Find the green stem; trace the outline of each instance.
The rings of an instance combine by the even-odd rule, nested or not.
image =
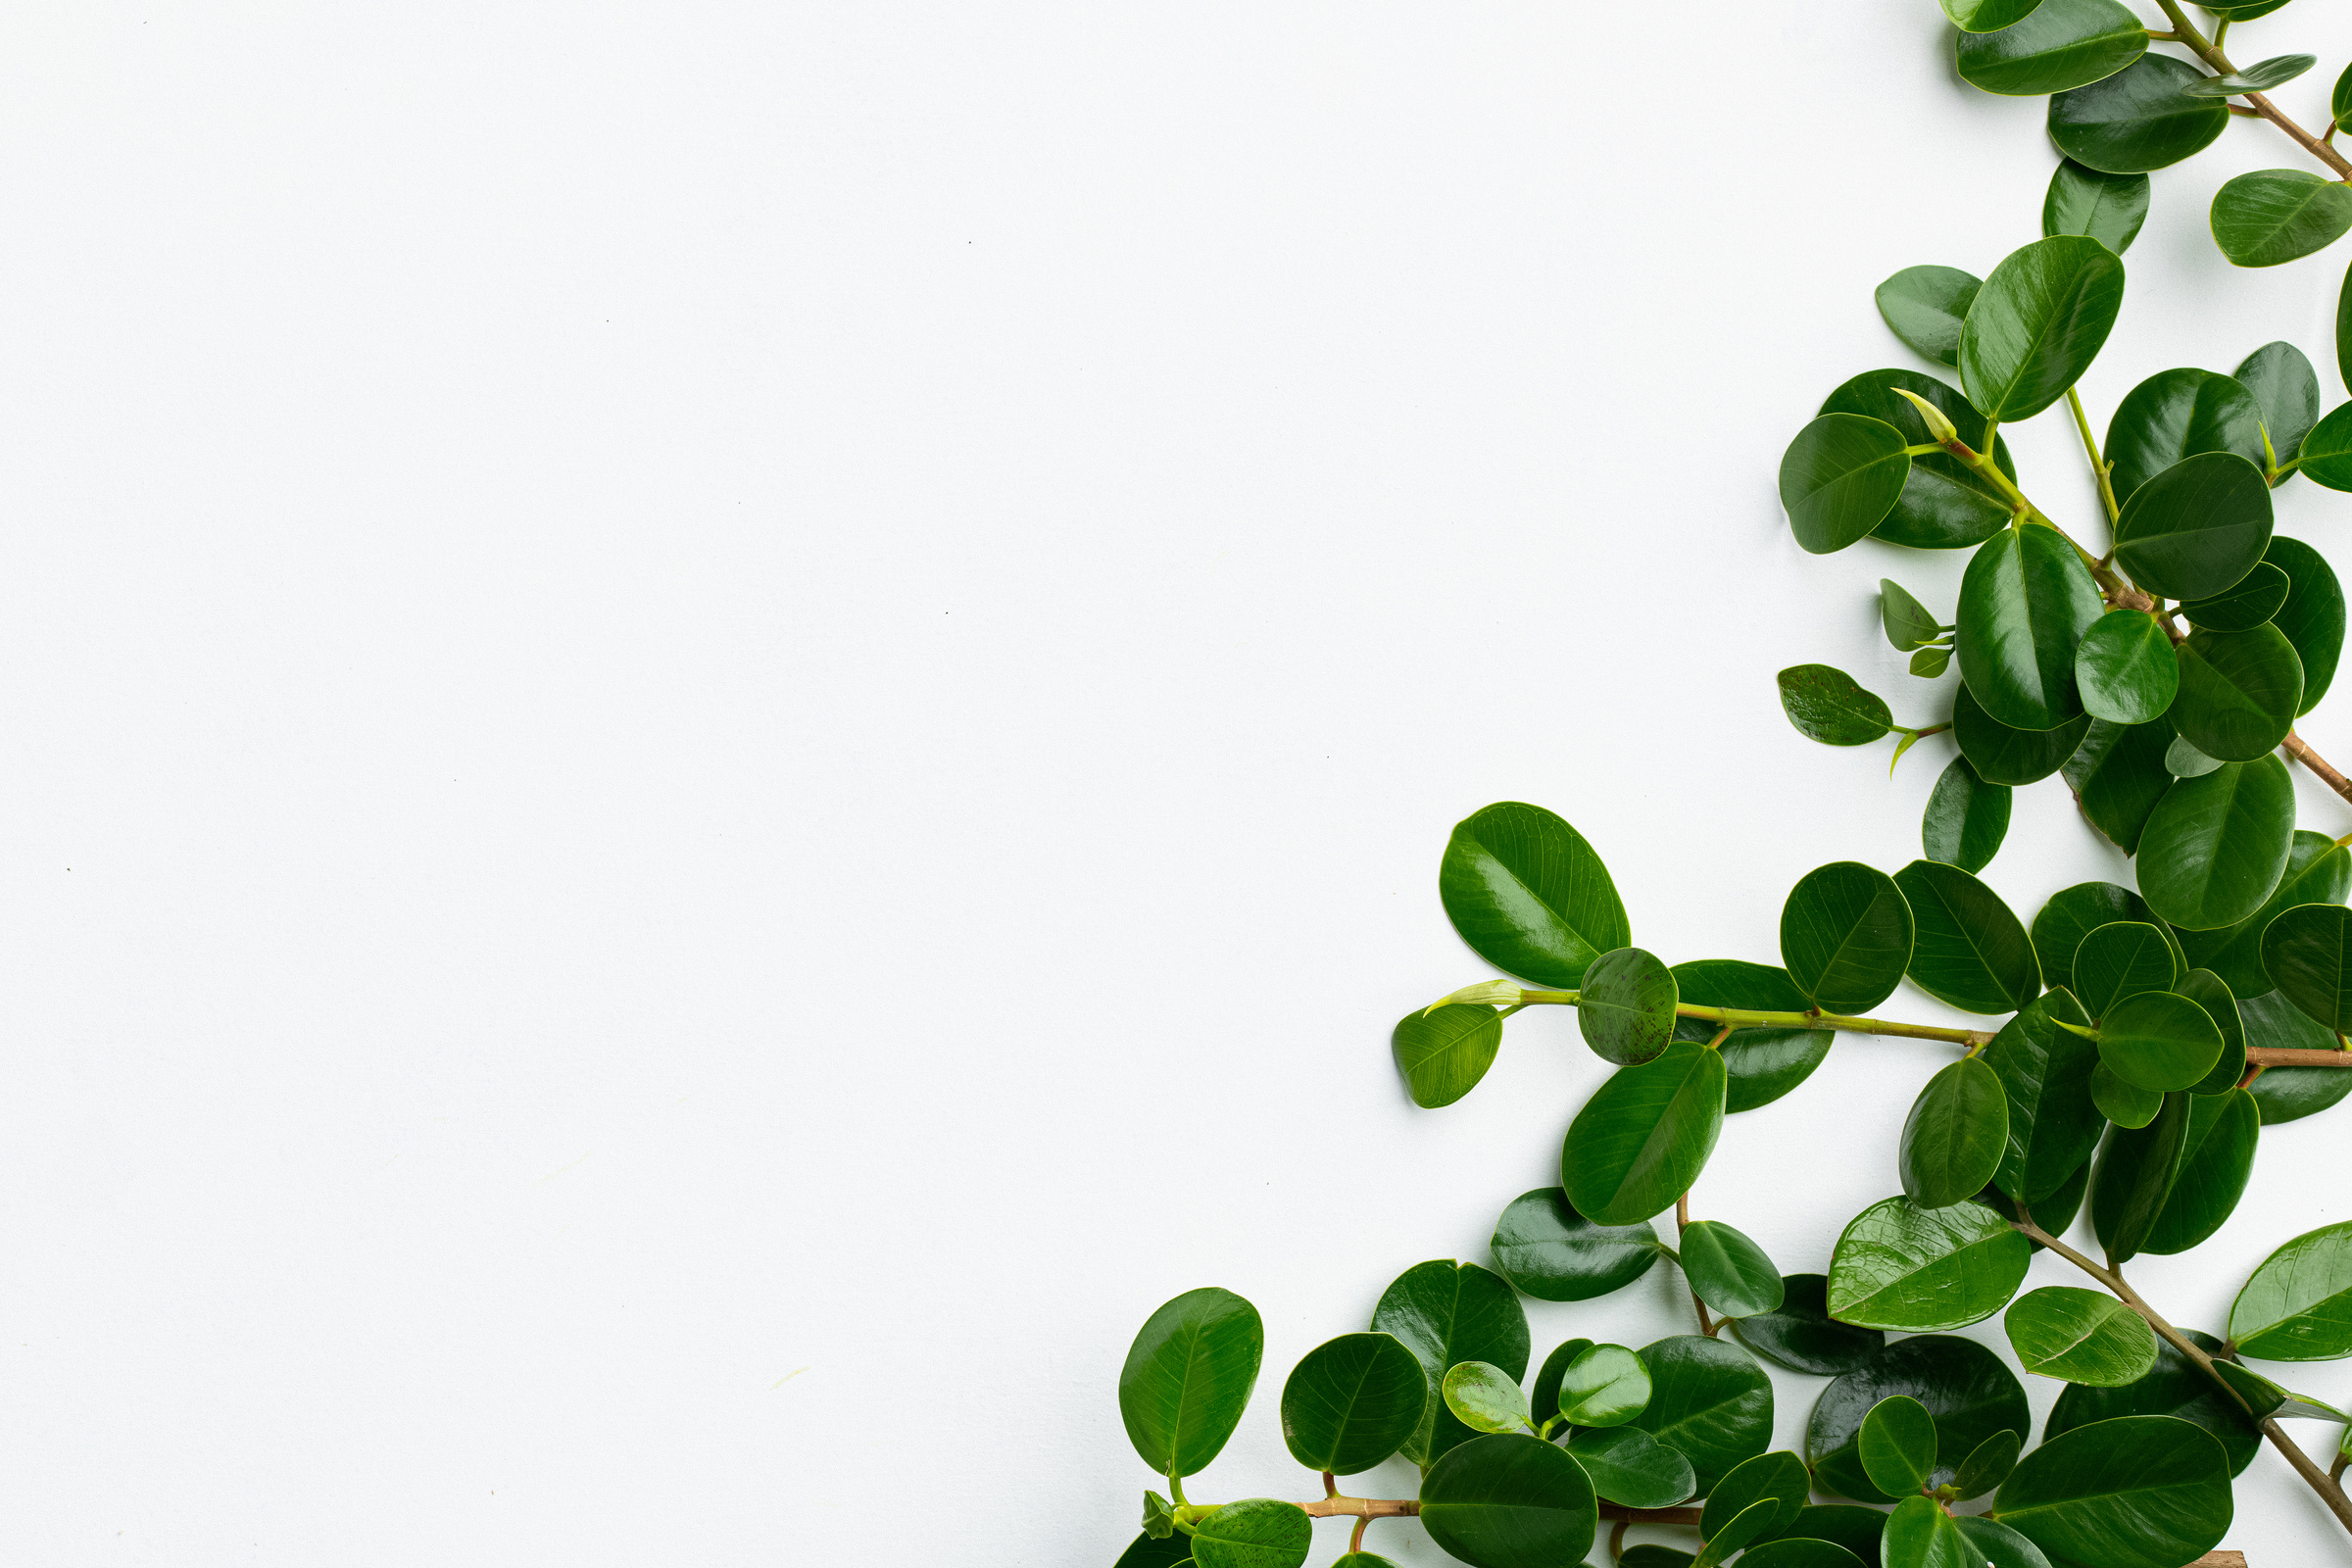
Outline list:
[[[2343,180],[2352,181],[2352,162],[2320,138],[2314,136],[2275,107],[2263,93],[2251,92],[2242,94],[2256,115],[2267,119]],[[2216,74],[2235,74],[2237,71],[2221,48],[2220,32],[2226,29],[2226,23],[2210,42],[2188,19],[2180,0],[2156,0],[2172,24],[2178,41],[2187,47]]]
[[[1829,1030],[1938,1041],[1970,1047],[1991,1041],[1993,1033],[1834,1014],[1821,1011],[1780,1011],[1743,1009],[1681,1003],[1676,1009],[1677,1015],[1714,1023],[1720,1028],[1736,1029],[1760,1027],[1798,1030]],[[1517,994],[1520,1004],[1579,1004],[1578,991],[1520,990]]]
[[[2111,466],[2104,461],[2076,388],[2069,387],[2067,397],[2071,411],[2093,470],[2102,502],[2112,526],[2120,517],[2120,511],[2111,486]]]
[[[2127,583],[2032,503],[1988,455],[1979,453],[1955,437],[1942,443],[1945,452],[1959,459],[1999,490],[2008,500],[2015,514],[2027,521],[2049,527],[2074,548],[2110,604],[2145,610],[2154,604],[2150,597]]]

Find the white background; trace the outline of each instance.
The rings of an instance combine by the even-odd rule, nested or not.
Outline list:
[[[1822,860],[1907,861],[1945,740],[1904,761],[1803,742],[1779,713],[1772,672],[1820,659],[1859,673],[1914,723],[1947,711],[1876,631],[1882,572],[1948,610],[1962,558],[1795,551],[1773,495],[1781,448],[1836,382],[1909,357],[1875,318],[1872,286],[1910,263],[1986,270],[2038,231],[2043,106],[1963,89],[1932,0],[1796,6],[196,4],[89,3],[0,19],[0,360],[8,527],[1,562],[0,1557],[23,1563],[1109,1564],[1151,1480],[1123,1441],[1113,1382],[1134,1328],[1177,1291],[1216,1282],[1255,1300],[1269,1332],[1259,1401],[1195,1496],[1312,1495],[1275,1423],[1281,1378],[1419,1259],[1478,1258],[1506,1200],[1553,1180],[1559,1133],[1603,1073],[1565,1012],[1523,1015],[1484,1086],[1446,1112],[1412,1109],[1388,1057],[1396,1016],[1488,971],[1449,933],[1434,876],[1451,823],[1498,798],[1549,805],[1596,844],[1655,952],[1770,960],[1785,890]],[[2203,219],[2222,178],[2304,160],[2253,122],[2157,183],[2121,327],[2084,390],[2097,419],[2142,375],[2291,338],[2324,368],[2342,254],[2254,274],[2222,263]],[[1693,1206],[1751,1232],[1787,1270],[1820,1270],[1844,1220],[1892,1189],[1895,1132],[1939,1048],[1857,1039],[1795,1095],[1729,1123]],[[2242,1273],[2283,1238],[2340,1217],[2345,1112],[2270,1131],[2251,1191],[2218,1241],[2134,1272],[2178,1321],[2217,1328]],[[2052,783],[2025,794],[1989,880],[2026,913],[2072,881],[2130,875]],[[2261,1568],[2352,1558],[2313,1497],[2269,1454],[2246,1475],[2229,1540]],[[1572,1333],[1638,1345],[1690,1326],[1673,1274],[1592,1304],[1531,1304],[1538,1355]],[[2317,125],[2352,17],[2313,3],[2239,32],[2240,59],[2309,48],[2327,64],[2278,96]],[[2009,430],[2034,494],[2095,533],[2082,459],[2060,413]],[[2299,481],[2278,494],[2282,529],[2333,550],[2352,504]],[[1795,1443],[1821,1380],[1777,1371],[1780,1441]],[[1443,1560],[1412,1524],[1382,1523],[1368,1544],[1405,1563]],[[2352,705],[2304,726],[2324,754],[2352,755]],[[2342,833],[2352,809],[2303,784],[2305,824]],[[2352,1397],[2335,1365],[2294,1373],[2314,1395]]]

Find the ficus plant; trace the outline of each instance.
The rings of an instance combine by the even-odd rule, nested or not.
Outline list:
[[[2296,476],[2352,491],[2352,402],[2325,415],[2318,371],[2292,344],[2265,344],[2230,372],[2168,370],[2130,392],[2098,434],[2076,387],[2115,325],[2152,169],[2202,148],[2244,99],[2342,175],[2352,169],[2262,96],[2310,63],[2231,67],[2224,35],[2286,0],[2227,6],[2204,34],[2169,0],[2154,33],[2113,0],[1948,0],[1963,77],[1991,91],[2047,93],[2061,163],[2043,204],[2043,233],[1978,279],[1950,269],[1909,269],[1878,291],[1886,322],[1932,367],[1866,371],[1836,388],[1787,450],[1779,488],[1797,544],[1825,556],[1861,541],[1973,553],[1948,611],[1882,581],[1881,624],[1922,677],[1957,670],[1944,716],[1910,727],[1849,675],[1818,663],[1780,673],[1783,709],[1811,740],[1855,747],[1949,731],[1959,754],[1934,787],[1918,858],[1895,870],[1839,860],[1797,876],[1781,909],[1777,958],[1664,959],[1639,946],[1601,856],[1567,820],[1534,804],[1495,803],[1457,823],[1439,861],[1439,898],[1458,936],[1495,972],[1400,1019],[1392,1052],[1415,1104],[1436,1111],[1476,1090],[1520,1009],[1566,1005],[1609,1074],[1565,1125],[1557,1183],[1503,1201],[1483,1262],[1441,1258],[1405,1268],[1361,1320],[1287,1372],[1276,1416],[1311,1494],[1194,1501],[1185,1491],[1244,1420],[1261,1369],[1263,1327],[1251,1303],[1215,1287],[1187,1292],[1150,1314],[1117,1379],[1124,1425],[1152,1481],[1121,1568],[1302,1568],[1318,1516],[1354,1520],[1343,1568],[1381,1568],[1363,1541],[1375,1521],[1415,1516],[1440,1548],[1479,1568],[1555,1568],[1604,1557],[1628,1568],[2169,1568],[2225,1561],[2234,1481],[2268,1444],[2351,1532],[2352,1415],[2287,1386],[2293,1364],[2352,1357],[2352,1223],[2286,1239],[2243,1281],[2224,1323],[2178,1326],[2127,1277],[2133,1258],[2191,1250],[2231,1221],[2266,1129],[2320,1113],[2352,1094],[2352,839],[2299,828],[2284,751],[2351,803],[2352,785],[2294,732],[2329,688],[2346,633],[2343,592],[2318,549],[2274,533],[2271,493]],[[1843,1035],[1899,1037],[1948,1047],[1884,1155],[1889,1193],[1843,1227],[1824,1274],[1786,1274],[1749,1236],[1689,1201],[1731,1117],[1801,1090]],[[2133,865],[2134,887],[2095,881],[2054,891],[2028,920],[1978,877],[2004,840],[2014,789],[2055,776]],[[1696,1332],[1633,1347],[1578,1336],[1537,1357],[1522,1298],[1593,1303],[1664,1265],[1688,1286]],[[2293,259],[2352,227],[2352,188],[2279,212],[2276,189],[2216,200],[2216,238],[2246,266]],[[2063,405],[2085,453],[2088,524],[2069,529],[2027,495],[1999,430]],[[1769,1362],[1826,1378],[1799,1451],[1776,1450]],[[2019,1374],[1964,1329],[1995,1318],[2019,1368],[2065,1384],[2036,1441]],[[1420,1470],[1413,1496],[1353,1496],[1339,1483],[1400,1454]],[[1906,984],[1983,1023],[1963,1028],[1877,1015]],[[2243,243],[2242,212],[2267,199],[2278,220],[2261,246]],[[2038,1252],[2085,1283],[2028,1285]],[[2315,1458],[2286,1425],[2313,1422],[2334,1451]],[[1679,1544],[1624,1544],[1634,1523],[1673,1533]],[[2150,41],[2182,43],[2207,70],[2149,52]],[[2086,1220],[2097,1256],[2063,1239]]]

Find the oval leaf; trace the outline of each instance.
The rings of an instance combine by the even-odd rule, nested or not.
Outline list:
[[[2031,1003],[2042,990],[2038,961],[2025,926],[1988,886],[1958,866],[1917,859],[1892,878],[1915,921],[1915,941],[1906,970],[1915,983],[1936,999],[1961,1009],[1985,1014],[2013,1013]]]
[[[2212,1017],[2192,1001],[2168,992],[2147,992],[2126,998],[2114,1004],[2100,1020],[2098,1046],[2101,1061],[2124,1082],[2158,1092],[2184,1091],[2202,1080],[2220,1057],[2224,1041]]]
[[[1922,356],[1946,366],[1957,366],[1960,327],[1983,282],[1972,274],[1947,267],[1924,265],[1904,269],[1887,278],[1876,291],[1875,300],[1884,319],[1898,338]]]
[[[1638,1417],[1649,1401],[1652,1390],[1646,1366],[1636,1352],[1615,1345],[1595,1345],[1575,1357],[1565,1371],[1558,1395],[1559,1416],[1576,1427],[1620,1427]]]
[[[1895,1395],[1881,1400],[1865,1415],[1857,1440],[1857,1456],[1875,1488],[1892,1496],[1903,1497],[1920,1493],[1936,1467],[1938,1436],[1933,1416],[1923,1404],[1907,1396]]]
[[[2125,69],[2147,52],[2147,29],[2132,12],[2114,0],[2044,0],[2030,15],[2004,30],[1986,33],[1961,32],[1956,41],[1956,65],[1963,78],[1983,90],[2002,95],[2033,96],[2062,92],[2092,83]]]
[[[2099,1292],[2074,1287],[2043,1287],[2019,1298],[2004,1315],[2003,1324],[2012,1347],[2027,1371],[2077,1383],[2115,1388],[2133,1382],[2153,1368],[2157,1339],[2147,1322],[2117,1298]]]
[[[2187,601],[2221,593],[2242,579],[2263,557],[2271,538],[2273,512],[2268,482],[2255,465],[2233,452],[2205,452],[2189,456],[2149,476],[2126,498],[2116,527],[2116,560],[2137,584],[2155,594]]]
[[[1777,678],[1784,710],[1796,729],[1809,738],[1828,745],[1848,746],[1867,744],[1884,737],[1894,727],[1886,702],[1862,688],[1845,672],[1824,664],[1806,664],[1783,669]]]
[[[1920,550],[1961,548],[1978,543],[2010,524],[2010,502],[1992,481],[1946,452],[1914,453],[1909,475],[1894,508],[1873,531],[1873,538]],[[1984,450],[1986,423],[1956,388],[1936,377],[1903,369],[1880,369],[1854,376],[1831,393],[1817,413],[1841,413],[1876,418],[1896,428],[1913,447],[1935,441],[1920,412],[1901,392],[1916,395],[1945,415],[1969,448]],[[1999,470],[2014,480],[2016,470],[2005,440],[1994,435],[1992,457]],[[1959,318],[1950,318],[1945,358],[1956,351]],[[1964,277],[1970,298],[1978,285],[1974,277]],[[1888,309],[1884,289],[1881,306]]]
[[[2208,756],[2226,761],[2253,761],[2281,743],[2297,715],[2303,691],[2300,661],[2280,630],[2263,623],[2241,632],[2198,631],[2178,648],[2180,690],[2170,715],[2180,735]]]
[[[1908,481],[1911,459],[1902,433],[1890,424],[1858,416],[1835,414],[1818,416],[1799,431],[1783,456],[1779,480],[1781,497],[1799,546],[1813,555],[1835,553],[1870,534],[1890,513]]]
[[[1944,1066],[1930,1080],[1915,1102],[1901,1134],[1898,1164],[1906,1195],[1922,1208],[1942,1209],[1976,1196],[1992,1180],[2008,1141],[2007,1102],[2000,1080],[1984,1061],[1971,1056]]]
[[[1623,906],[1601,859],[1571,825],[1547,809],[1518,803],[1501,803],[1482,809],[1455,826],[1441,865],[1440,892],[1447,915],[1467,945],[1496,967],[1545,987],[1574,988],[1599,954],[1628,946],[1631,935]]]
[[[1967,687],[1994,719],[2020,730],[2048,731],[2083,710],[2076,679],[2077,645],[2101,617],[2100,594],[2076,551],[2052,529],[2037,526],[2006,530],[1987,540],[1972,558],[1963,580],[1957,611],[1959,662]]]
[[[2135,853],[2145,823],[2174,778],[2164,763],[2176,735],[2169,720],[2160,717],[2145,724],[2125,726],[2092,719],[2080,745],[2064,764],[2064,774],[2091,824],[2127,854]]]
[[[1827,1277],[1818,1273],[1784,1276],[1784,1297],[1779,1308],[1737,1319],[1736,1329],[1742,1342],[1769,1358],[1792,1369],[1832,1377],[1855,1369],[1873,1357],[1886,1343],[1884,1332],[1853,1327],[1829,1318],[1826,1302]]]
[[[1805,1080],[1826,1057],[1836,1037],[1832,1030],[1738,1028],[1716,1048],[1728,1074],[1726,1111],[1736,1113],[1768,1104]],[[1781,967],[1737,960],[1697,960],[1673,966],[1682,999],[1686,1004],[1761,1011],[1804,1011],[1811,1004]],[[1678,1020],[1678,1037],[1703,1044],[1720,1032],[1714,1023],[1695,1017]]]
[[[1303,1357],[1285,1383],[1280,1408],[1284,1439],[1293,1456],[1307,1469],[1348,1475],[1368,1469],[1393,1455],[1419,1428],[1427,1400],[1426,1377],[1418,1359],[1402,1343],[1386,1333],[1356,1333],[1329,1340]]]
[[[1661,960],[1640,949],[1624,948],[1604,954],[1591,964],[1580,987],[1577,1011],[1580,1030],[1588,1045],[1604,1059],[1620,1065],[1636,1065],[1653,1059],[1664,1051],[1674,1034],[1679,994],[1676,979]]]
[[[1523,1435],[1479,1437],[1448,1451],[1424,1478],[1420,1491],[1421,1522],[1441,1548],[1477,1568],[1544,1568],[1581,1561],[1593,1543],[1597,1525],[1596,1497],[1585,1472],[1563,1448]]]
[[[1724,1318],[1739,1319],[1777,1309],[1783,1302],[1783,1280],[1775,1264],[1748,1236],[1720,1221],[1698,1221],[1683,1227],[1679,1241],[1682,1265],[1693,1294]]]
[[[2217,244],[2231,264],[2249,268],[2269,267],[2290,262],[2324,249],[2352,227],[2352,189],[2299,170],[2269,170],[2237,175],[2220,187],[2211,205],[2210,225]]]
[[[1474,1431],[1488,1434],[1520,1432],[1527,1425],[1528,1401],[1517,1381],[1489,1363],[1469,1360],[1449,1368],[1442,1382],[1441,1395],[1448,1411],[1460,1422]],[[1416,1382],[1420,1369],[1415,1362]]]
[[[2176,1255],[2208,1240],[2227,1221],[2246,1188],[2259,1141],[2261,1114],[2252,1095],[2234,1087],[2224,1095],[2192,1097],[2189,1104],[2186,1146],[2162,1208],[2140,1243],[2141,1252]]]
[[[1258,1497],[1224,1505],[1200,1521],[1192,1538],[1193,1558],[1200,1568],[1301,1568],[1311,1546],[1311,1520],[1298,1504]]]
[[[2138,611],[2120,611],[2099,616],[2082,637],[2075,652],[2075,675],[2082,708],[2097,718],[2126,725],[2144,723],[2164,713],[2173,704],[2181,676],[2171,639],[2154,615]]]
[[[2009,255],[1992,272],[1971,306],[1960,338],[1958,368],[1971,404],[1987,416],[2005,422],[2031,417],[2055,402],[2079,380],[2102,347],[2120,310],[2124,291],[2124,266],[2104,245],[2087,237],[2064,235],[2037,240]],[[2047,0],[2029,27],[2056,8],[2109,8],[2120,18],[2131,14],[2111,0]],[[2018,29],[1989,37],[2006,39]]]
[[[1971,873],[1982,870],[1995,855],[2007,831],[2012,806],[2010,786],[1985,783],[1964,757],[1955,759],[1938,778],[1923,818],[1922,840],[1925,858],[1954,865]]]
[[[1127,1432],[1139,1454],[1155,1473],[1182,1478],[1196,1473],[1213,1460],[1235,1429],[1253,1390],[1262,1354],[1263,1331],[1259,1314],[1249,1301],[1220,1288],[1203,1288],[1182,1294],[1155,1310],[1135,1338],[1119,1378],[1119,1404]]]
[[[2256,1269],[2232,1304],[2228,1332],[2242,1353],[2264,1360],[2298,1361],[2332,1359],[2352,1353],[2352,1222],[2343,1222],[2307,1233],[2279,1247]]]
[[[2005,1305],[2023,1279],[2032,1252],[2027,1240],[2000,1216],[1978,1202],[1965,1202],[1938,1209],[1924,1209],[1905,1198],[1890,1198],[1871,1206],[1847,1226],[1837,1245],[1829,1274],[1828,1305],[1833,1316],[1857,1326],[1915,1331],[1955,1328],[1981,1321]]]
[[[1415,1103],[1425,1108],[1438,1108],[1456,1102],[1478,1084],[1497,1054],[1502,1035],[1501,1015],[1493,1005],[1453,1004],[1416,1011],[1399,1020],[1392,1035],[1393,1052]]]
[[[2173,925],[2189,930],[2213,930],[2237,924],[2261,906],[2283,875],[2294,829],[2294,791],[2283,760],[2273,755],[2252,762],[2229,763],[2201,777],[2177,780],[2158,803],[2141,837],[2139,853],[2140,892],[2155,912]]]
[[[1600,1497],[1628,1507],[1660,1508],[1672,1506],[1691,1496],[1697,1481],[1688,1458],[1635,1427],[1623,1426],[1579,1432],[1568,1445],[1568,1452],[1580,1462]]]
[[[2104,1127],[2104,1119],[2091,1097],[2091,1082],[2098,1058],[2094,1043],[2052,1022],[2053,1011],[2081,1023],[2080,1009],[2064,992],[2053,992],[2005,1025],[1981,1057],[2000,1081],[2008,1106],[2007,1138],[1992,1181],[2012,1200],[2036,1203],[2055,1193],[2087,1162]]]
[[[2277,985],[2265,966],[2261,944],[2270,925],[2284,910],[2306,904],[2342,904],[2352,889],[2352,854],[2323,834],[2298,829],[2291,837],[2287,866],[2278,886],[2254,913],[2238,923],[2216,930],[2179,932],[2179,939],[2187,962],[2216,974],[2235,998],[2246,999],[2270,993]]]
[[[2055,1557],[2111,1564],[2116,1568],[2179,1568],[2218,1544],[2233,1514],[2228,1460],[2212,1435],[2185,1421],[2160,1416],[2126,1416],[2075,1429],[2045,1443],[2025,1458],[1995,1494],[1998,1519]]]
[[[2230,377],[2195,368],[2167,369],[2139,383],[2122,400],[2110,421],[2104,455],[2112,465],[2111,487],[2119,500],[2128,499],[2141,484],[2188,457],[2208,453],[2235,453],[2260,469],[2265,464],[2262,410],[2253,393]]]
[[[1558,1301],[1591,1299],[1620,1289],[1643,1275],[1660,1257],[1656,1233],[1646,1221],[1623,1226],[1600,1226],[1577,1212],[1563,1188],[1535,1189],[1512,1201],[1498,1221],[1490,1245],[1499,1270],[1523,1293],[1541,1299]]]
[[[1790,979],[1807,998],[1824,1010],[1848,1014],[1861,1012],[1891,996],[1910,961],[1915,928],[1912,912],[1892,878],[1859,862],[1843,861],[1821,866],[1801,879],[1785,903],[1780,928],[1782,955]]]
[[[2155,925],[2134,921],[2119,921],[2098,928],[2083,938],[2075,957],[2072,992],[2093,1020],[2104,1016],[2118,1002],[2140,993],[2170,991],[2182,974],[2171,942]]]
[[[2203,150],[2221,135],[2230,118],[2225,104],[2186,97],[2181,89],[2202,76],[2184,62],[2150,53],[2101,81],[2052,96],[2047,115],[2048,133],[2061,152],[2078,165],[2119,178],[2137,177],[2136,208],[2122,235],[2125,245],[2137,230],[2148,201],[2144,172],[2174,165]],[[2043,232],[2084,233],[2098,238],[2120,255],[2124,247],[2090,225],[2052,229],[2046,201]]]
[[[1604,1225],[1629,1226],[1662,1212],[1691,1186],[1713,1149],[1724,1115],[1725,1070],[1719,1054],[1688,1042],[1675,1042],[1659,1058],[1640,1066],[1617,1069],[1573,1119],[1562,1152],[1563,1184],[1576,1210]]]
[[[2058,771],[2073,757],[2093,721],[2086,712],[2055,729],[2039,732],[2014,729],[1997,721],[1984,710],[1965,684],[1954,694],[1953,732],[1961,751],[1982,777],[1992,783],[2015,785],[2032,783]]]
[[[1697,1474],[1697,1492],[1705,1493],[1732,1468],[1768,1448],[1773,1420],[1773,1394],[1769,1378],[1743,1350],[1703,1336],[1676,1336],[1653,1343],[1640,1352],[1653,1383],[1650,1400],[1635,1423],[1661,1443],[1685,1454]]]
[[[1750,1531],[1745,1541],[1774,1536],[1787,1530],[1809,1500],[1811,1479],[1804,1461],[1792,1452],[1782,1450],[1757,1455],[1736,1466],[1710,1490],[1698,1526],[1708,1544],[1732,1550],[1734,1525],[1760,1503],[1773,1504],[1766,1513],[1746,1521]]]

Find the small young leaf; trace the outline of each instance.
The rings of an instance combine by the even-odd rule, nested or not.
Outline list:
[[[1651,1397],[1651,1383],[1646,1366],[1636,1352],[1616,1345],[1596,1345],[1578,1355],[1566,1369],[1559,1391],[1559,1415],[1566,1423],[1580,1427],[1617,1427],[1640,1417]]]
[[[2307,53],[2273,57],[2243,68],[2232,74],[2203,77],[2182,87],[2180,92],[2197,97],[2226,98],[2250,93],[2265,93],[2305,73],[2318,64],[2318,58]]]
[[[1830,745],[1848,746],[1867,744],[1882,738],[1894,727],[1886,702],[1862,688],[1844,672],[1824,664],[1806,664],[1783,669],[1777,679],[1784,709],[1795,728],[1810,739]]]
[[[2266,431],[2276,463],[2283,465],[2298,457],[2303,441],[2319,419],[2322,411],[2320,382],[2311,362],[2299,349],[2284,341],[2274,341],[2251,353],[2231,374],[2255,396],[2262,410]],[[2273,482],[2281,484],[2291,473]]]
[[[1949,763],[1933,790],[1923,820],[1923,849],[1927,858],[1951,864],[1971,873],[1981,871],[1997,853],[2009,825],[2013,795],[2010,786],[1985,783],[1964,756]]]
[[[1466,1427],[1479,1432],[1492,1434],[1523,1431],[1527,1423],[1528,1401],[1516,1379],[1484,1361],[1465,1361],[1447,1369],[1440,1389],[1447,1410]],[[1414,1370],[1418,1382],[1418,1362]]]
[[[1783,1284],[1779,1270],[1748,1236],[1720,1221],[1698,1221],[1682,1228],[1679,1257],[1693,1294],[1724,1318],[1739,1319],[1779,1308],[1783,1301]]]
[[[2173,777],[2185,779],[2202,777],[2224,765],[2222,760],[2207,755],[2186,737],[2176,734],[2164,756],[2164,764],[2167,772]]]
[[[1635,1065],[1651,1060],[1664,1051],[1674,1035],[1679,993],[1674,975],[1661,960],[1641,949],[1625,948],[1600,955],[1586,971],[1578,1001],[1578,1022],[1585,1042],[1602,1058],[1618,1065]]]
[[[1982,280],[1957,269],[1936,266],[1916,266],[1900,270],[1882,283],[1876,291],[1876,304],[1887,325],[1901,341],[1926,358],[1948,367],[1957,367],[1961,326],[1982,285]]]
[[[1915,652],[1908,662],[1909,673],[1924,678],[1934,678],[1942,675],[1949,666],[1953,650],[1947,645],[1937,645]]]
[[[1857,1440],[1858,1457],[1873,1485],[1890,1496],[1905,1497],[1920,1493],[1936,1466],[1938,1438],[1934,1418],[1923,1404],[1907,1396],[1895,1395],[1881,1400],[1864,1417]]]
[[[1993,1434],[1977,1446],[1958,1467],[1951,1484],[1959,1500],[1971,1499],[1992,1490],[2014,1469],[2022,1451],[2022,1437],[2015,1431],[2001,1431]]]
[[[1449,1004],[1408,1013],[1393,1030],[1393,1052],[1416,1104],[1429,1109],[1452,1104],[1476,1087],[1497,1054],[1502,1035],[1501,1016],[1493,1005]]]
[[[1916,598],[1890,579],[1881,579],[1881,616],[1884,631],[1890,645],[1898,652],[1909,652],[1933,642],[1945,630]]]

